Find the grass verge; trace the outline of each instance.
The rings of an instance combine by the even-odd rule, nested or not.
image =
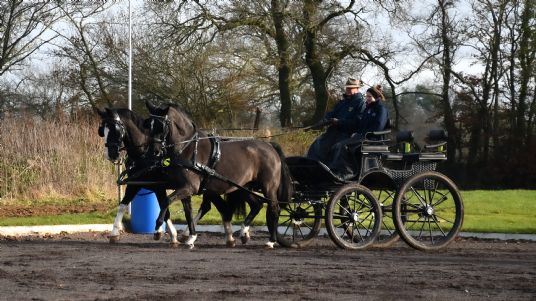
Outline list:
[[[464,220],[462,231],[467,232],[502,233],[536,234],[536,190],[499,190],[495,191],[483,190],[475,190],[471,191],[462,191],[465,211]],[[86,213],[20,217],[4,217],[0,219],[0,226],[47,225],[70,224],[93,224],[112,223],[116,212],[115,205],[110,205],[111,209],[105,212],[92,212]],[[171,205],[170,210],[174,223],[185,223],[184,214],[181,202],[177,201]],[[200,224],[221,224],[221,218],[215,207],[201,220]],[[263,209],[255,219],[254,225],[265,225],[265,210]],[[201,202],[201,197],[193,197],[194,215]],[[233,224],[240,224],[242,219],[235,218]],[[124,218],[128,221],[128,215]]]

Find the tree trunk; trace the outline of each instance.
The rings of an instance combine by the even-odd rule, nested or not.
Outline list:
[[[319,56],[317,44],[317,27],[314,23],[315,16],[317,15],[318,4],[311,0],[304,0],[304,6],[305,32],[305,61],[310,71],[313,82],[313,86],[315,93],[315,111],[309,123],[312,124],[317,122],[322,119],[327,109],[328,95],[327,86],[326,88],[327,75]]]
[[[534,0],[526,0],[524,4],[524,10],[521,17],[520,47],[518,53],[520,69],[520,75],[518,84],[520,85],[516,119],[515,137],[517,137],[516,142],[523,144],[527,136],[526,129],[527,99],[528,96],[529,82],[532,76],[533,68],[534,58],[531,54],[531,38],[534,34],[530,24],[531,16],[535,8]]]
[[[443,48],[442,67],[442,74],[443,80],[441,98],[442,107],[444,115],[444,121],[446,129],[448,133],[448,140],[447,157],[449,162],[451,163],[456,161],[455,154],[458,147],[456,144],[457,140],[457,133],[453,111],[450,102],[449,94],[452,68],[452,42],[449,34],[450,32],[450,22],[446,6],[447,4],[440,0],[439,4],[441,7],[442,13],[441,36]]]
[[[282,127],[292,126],[291,111],[292,101],[291,103],[290,81],[291,71],[289,59],[289,42],[284,30],[283,23],[284,18],[282,9],[281,9],[279,0],[272,0],[271,3],[272,14],[275,30],[275,39],[278,49],[279,63],[277,67],[278,71],[278,80],[281,104],[280,115],[280,122]]]

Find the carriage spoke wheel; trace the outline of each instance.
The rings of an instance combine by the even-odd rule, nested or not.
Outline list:
[[[373,243],[380,231],[382,218],[381,207],[371,191],[362,185],[352,183],[342,187],[330,198],[326,212],[326,228],[330,237],[337,246],[344,249],[351,249],[355,250],[365,248]]]
[[[395,200],[393,213],[395,217],[395,223],[400,235],[404,241],[414,248],[425,251],[437,250],[446,246],[455,239],[463,223],[464,208],[462,199],[456,186],[449,178],[442,174],[435,172],[426,172],[411,177],[400,189]]]
[[[388,188],[373,190],[374,195],[380,204],[382,211],[382,219],[381,230],[377,238],[374,242],[373,246],[376,247],[381,247],[381,248],[390,246],[400,239],[394,223],[393,212],[393,205],[396,193],[396,188],[393,182],[393,186]]]
[[[315,236],[317,236],[321,226],[323,204],[319,202],[293,202],[281,204],[281,209],[277,231],[277,240],[279,244],[285,247],[304,247],[310,244]]]

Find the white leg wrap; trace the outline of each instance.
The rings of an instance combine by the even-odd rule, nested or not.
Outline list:
[[[171,239],[171,243],[177,244],[178,243],[177,236],[177,231],[170,218],[166,222],[167,227],[167,231],[170,233]]]
[[[223,227],[224,225],[224,229],[226,236],[226,241],[229,242],[233,242],[234,240],[233,236],[231,235],[233,234],[232,230],[232,226],[230,222],[224,222]]]
[[[274,244],[276,243],[272,242],[268,241],[270,242],[268,242],[264,245],[268,248],[274,248]]]
[[[114,221],[112,232],[111,232],[110,236],[118,236],[120,235],[120,231],[123,229],[122,225],[122,221],[124,213],[127,211],[128,207],[128,205],[120,204],[118,208],[117,214]]]
[[[243,237],[248,237],[250,236],[249,232],[250,226],[245,226],[243,224],[241,229],[240,236]]]
[[[197,238],[197,234],[195,235],[190,235],[188,239],[185,243],[187,245],[191,248],[195,247],[194,246],[194,242],[195,242]]]

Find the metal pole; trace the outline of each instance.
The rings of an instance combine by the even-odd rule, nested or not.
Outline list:
[[[129,40],[128,71],[128,109],[132,111],[132,36],[131,32],[132,26],[131,1],[129,0],[129,4],[128,8],[129,12]]]
[[[131,1],[129,0],[128,3],[129,23],[128,32],[129,38],[128,36],[129,41],[128,60],[128,109],[132,111],[132,36],[131,32],[132,26],[132,20]],[[118,193],[119,203],[122,199],[122,186],[118,184]],[[122,164],[121,161],[118,165],[118,178],[122,171]],[[131,215],[131,205],[129,202],[128,210],[128,214]]]

